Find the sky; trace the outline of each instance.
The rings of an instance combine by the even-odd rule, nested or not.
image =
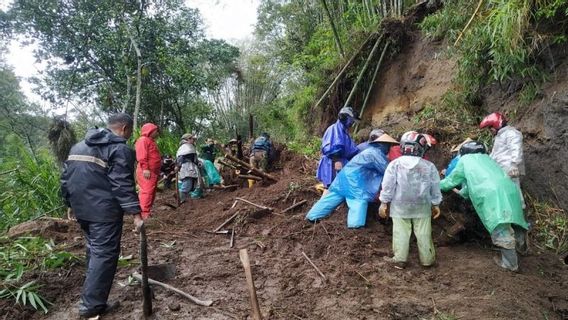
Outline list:
[[[206,29],[206,34],[208,38],[224,39],[230,43],[236,44],[241,40],[248,38],[252,35],[256,21],[257,11],[260,0],[185,0],[187,6],[199,9]],[[27,78],[38,75],[42,68],[42,64],[36,62],[33,56],[33,51],[34,47],[30,46],[23,47],[16,41],[12,41],[9,47],[9,52],[7,55],[7,61],[14,69],[15,74],[20,78],[20,85],[23,93],[27,96],[29,100],[41,104],[45,104],[40,97],[33,93],[31,84],[27,80]],[[10,1],[0,0],[0,9],[6,9]]]

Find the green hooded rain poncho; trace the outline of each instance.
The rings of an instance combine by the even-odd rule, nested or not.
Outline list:
[[[523,216],[522,204],[518,188],[514,183],[506,174],[500,166],[486,154],[466,154],[461,157],[454,170],[444,179],[440,183],[440,187],[442,191],[448,191],[463,184],[464,187],[460,193],[464,198],[470,198],[475,209],[486,229],[491,233],[499,224],[514,224],[528,230],[528,225]]]

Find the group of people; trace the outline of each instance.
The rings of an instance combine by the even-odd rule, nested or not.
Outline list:
[[[372,129],[367,142],[356,145],[349,135],[349,129],[358,119],[350,107],[345,107],[340,110],[337,122],[328,127],[322,138],[321,156],[316,177],[326,187],[324,193],[305,216],[308,221],[315,222],[328,216],[342,203],[346,202],[348,207],[347,224],[348,228],[360,228],[365,226],[369,203],[381,202],[378,213],[382,219],[392,218],[393,256],[385,259],[397,268],[404,268],[408,262],[409,244],[412,231],[416,237],[420,262],[425,268],[435,264],[435,250],[432,238],[431,220],[439,217],[441,213],[439,206],[443,199],[442,192],[452,191],[471,201],[481,221],[491,236],[492,242],[501,249],[501,258],[495,257],[495,261],[500,267],[513,271],[518,271],[518,252],[526,252],[526,232],[529,226],[524,215],[524,202],[520,186],[520,178],[524,173],[522,133],[508,125],[505,117],[499,113],[491,113],[480,124],[480,128],[489,128],[495,136],[492,152],[489,156],[483,143],[468,139],[454,149],[458,152],[447,168],[439,172],[435,165],[427,159],[427,153],[437,142],[433,136],[413,131],[404,133],[399,142],[380,129]]]
[[[142,126],[140,136],[135,143],[135,152],[127,146],[127,142],[133,134],[133,118],[123,112],[109,117],[106,128],[88,130],[85,139],[73,146],[63,169],[61,180],[61,189],[64,200],[83,231],[86,241],[86,252],[87,270],[79,304],[79,314],[83,317],[93,317],[110,311],[118,307],[118,302],[108,302],[108,298],[118,263],[124,215],[132,215],[136,231],[140,229],[146,219],[152,215],[152,207],[160,180],[171,182],[172,177],[179,182],[179,201],[182,203],[188,200],[204,178],[209,185],[221,184],[221,178],[213,164],[220,148],[215,140],[207,139],[199,154],[195,146],[196,137],[189,133],[182,135],[175,159],[168,155],[162,158],[156,140],[159,135],[159,128],[155,124],[147,123]],[[273,150],[268,134],[263,134],[251,146],[251,161],[258,165],[261,170],[265,170]],[[135,192],[138,184],[139,192]]]

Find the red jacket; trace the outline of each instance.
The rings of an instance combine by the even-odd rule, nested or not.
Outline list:
[[[136,141],[135,146],[136,154],[136,158],[138,162],[138,166],[143,170],[149,170],[156,173],[159,173],[161,165],[161,156],[158,147],[156,143],[150,136],[154,131],[159,130],[157,126],[151,123],[147,123],[142,126],[141,130],[141,134],[140,138]]]

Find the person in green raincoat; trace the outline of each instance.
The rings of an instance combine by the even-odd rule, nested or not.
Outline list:
[[[501,267],[513,271],[518,271],[518,258],[516,250],[520,250],[525,244],[524,232],[528,229],[528,224],[524,218],[521,199],[518,188],[498,164],[487,155],[485,147],[481,142],[472,141],[463,145],[460,149],[460,158],[454,170],[444,179],[440,183],[441,191],[448,191],[459,186],[463,186],[459,193],[462,197],[470,199],[481,221],[491,235],[492,242],[501,249],[501,259],[495,257],[494,261]]]

